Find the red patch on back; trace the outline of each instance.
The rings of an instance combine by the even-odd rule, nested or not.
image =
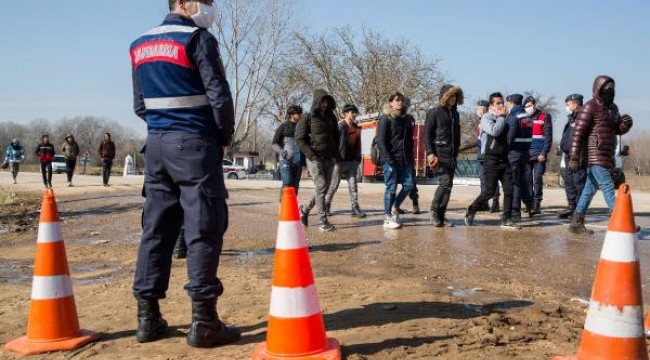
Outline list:
[[[184,45],[181,43],[173,41],[149,41],[138,46],[131,50],[131,58],[133,67],[136,68],[140,65],[151,62],[157,62],[159,61],[171,63],[184,67],[190,67],[192,66],[186,54]]]

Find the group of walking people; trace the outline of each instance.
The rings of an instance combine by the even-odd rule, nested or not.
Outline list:
[[[34,154],[38,160],[43,182],[45,188],[52,188],[52,178],[53,168],[52,164],[56,153],[54,145],[50,141],[50,136],[46,134],[41,137],[40,142],[35,149]],[[65,134],[64,141],[60,148],[60,152],[64,157],[66,173],[67,177],[66,186],[70,187],[74,185],[72,182],[80,152],[79,146],[72,133]],[[98,153],[102,161],[102,177],[104,186],[109,186],[110,173],[115,156],[115,145],[111,138],[111,134],[107,132],[103,134],[103,138],[98,149]],[[20,169],[20,165],[25,159],[25,151],[18,138],[14,138],[10,142],[6,149],[3,167],[11,167],[11,171],[13,183],[17,184],[17,177]]]
[[[517,94],[504,95],[494,91],[488,99],[477,102],[476,113],[480,119],[477,131],[477,154],[482,193],[466,208],[464,224],[473,227],[478,211],[501,212],[501,228],[521,229],[522,213],[530,218],[540,214],[543,199],[544,177],[550,152],[553,146],[553,123],[551,115],[542,110],[534,97]],[[361,129],[355,122],[360,110],[355,105],[347,104],[341,109],[343,117],[339,122],[335,113],[337,106],[333,96],[322,90],[316,90],[311,110],[303,115],[301,106],[293,105],[287,109],[287,121],[278,128],[273,139],[273,148],[278,153],[283,186],[292,186],[298,191],[302,169],[305,164],[315,185],[314,195],[300,207],[302,223],[309,225],[309,214],[315,207],[318,214],[318,226],[323,232],[336,229],[329,221],[332,200],[342,178],[348,180],[352,217],[366,217],[358,202],[357,173],[361,160]],[[584,224],[586,212],[597,190],[601,189],[610,213],[613,209],[615,183],[613,177],[618,136],[629,132],[634,122],[628,114],[621,115],[614,101],[615,81],[609,76],[598,76],[594,82],[592,99],[585,103],[582,94],[571,94],[565,98],[567,117],[560,144],[563,167],[562,171],[568,206],[557,215],[563,219],[571,218],[570,232],[590,233]],[[414,117],[407,112],[411,101],[399,91],[388,96],[386,105],[378,120],[374,142],[385,181],[383,228],[396,229],[403,227],[401,205],[410,194],[414,204],[414,213],[420,213],[414,175]],[[464,102],[463,89],[452,85],[443,85],[440,90],[438,105],[427,112],[425,123],[425,142],[428,166],[437,176],[439,183],[430,206],[430,221],[436,227],[450,227],[455,225],[445,216],[452,192],[461,140],[461,123],[457,107]],[[500,203],[500,191],[504,197]]]

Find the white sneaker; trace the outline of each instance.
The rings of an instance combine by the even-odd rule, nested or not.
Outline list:
[[[402,225],[399,222],[395,221],[395,220],[394,216],[386,216],[386,217],[383,224],[383,228],[386,229],[397,229],[401,228]]]

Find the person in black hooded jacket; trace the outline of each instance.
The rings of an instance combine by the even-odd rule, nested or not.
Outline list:
[[[432,109],[427,113],[425,127],[425,142],[427,158],[437,158],[439,162],[438,177],[440,182],[431,204],[431,221],[436,227],[451,226],[454,225],[446,220],[445,215],[453,185],[453,180],[456,167],[460,144],[460,122],[457,106],[463,104],[463,92],[461,88],[450,85],[443,85],[441,89],[439,106]]]
[[[336,228],[328,222],[326,209],[325,196],[331,182],[335,161],[338,156],[339,139],[337,118],[334,112],[336,105],[334,98],[325,91],[320,89],[314,91],[313,103],[310,111],[301,118],[296,127],[295,134],[295,139],[301,151],[305,155],[307,168],[315,184],[315,194],[308,204],[300,207],[302,224],[307,226],[309,213],[313,207],[317,206],[319,217],[319,227],[321,231],[331,231]]]

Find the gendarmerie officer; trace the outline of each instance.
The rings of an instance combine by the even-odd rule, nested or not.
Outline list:
[[[137,260],[133,292],[138,302],[138,326],[136,337],[138,342],[155,341],[167,329],[167,323],[161,316],[158,301],[165,298],[169,281],[173,247],[183,224],[188,251],[187,260],[189,282],[185,287],[192,301],[192,324],[187,336],[187,344],[197,347],[211,347],[233,342],[241,338],[239,329],[226,327],[217,315],[216,306],[217,299],[223,292],[223,286],[216,274],[223,243],[223,237],[228,225],[227,193],[222,172],[223,147],[229,145],[234,131],[234,110],[232,97],[220,56],[216,39],[207,30],[215,20],[216,12],[211,0],[169,0],[170,13],[161,25],[149,31],[133,42],[130,49],[133,71],[134,107],[136,114],[146,121],[148,130],[145,156],[146,168],[144,186],[145,196],[142,237]]]

